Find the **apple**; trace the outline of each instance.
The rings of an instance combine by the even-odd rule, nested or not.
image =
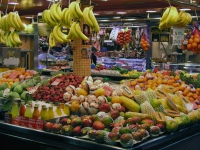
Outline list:
[[[148,131],[145,129],[138,129],[137,132],[139,132],[143,138],[144,138],[148,136]]]
[[[43,129],[45,131],[50,132],[52,130],[52,126],[55,124],[51,122],[48,122],[44,124]]]
[[[138,141],[142,141],[143,137],[141,133],[139,132],[132,132],[131,134],[134,140]]]
[[[120,137],[118,133],[114,132],[110,132],[108,135],[108,136],[112,142],[116,142],[114,141],[119,140]]]
[[[91,127],[93,123],[91,119],[89,118],[86,118],[82,119],[82,126],[85,127]]]
[[[71,119],[67,118],[62,118],[60,122],[62,125],[62,126],[66,125],[70,125],[71,123]]]
[[[166,128],[164,124],[157,124],[155,125],[159,127],[161,132],[165,132],[166,130]]]
[[[105,126],[102,122],[98,121],[95,121],[92,126],[94,127],[92,128],[98,130],[102,130],[106,127]]]

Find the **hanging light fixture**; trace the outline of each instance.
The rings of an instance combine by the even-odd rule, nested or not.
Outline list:
[[[8,4],[12,5],[16,5],[20,4],[16,1],[18,0],[12,0],[14,1],[9,1]]]

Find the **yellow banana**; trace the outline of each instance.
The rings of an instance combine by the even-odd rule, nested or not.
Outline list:
[[[1,23],[0,21],[1,25],[0,24],[1,28],[1,29],[5,31],[4,25],[4,21],[5,17],[3,16],[1,19]]]
[[[46,17],[47,24],[51,26],[55,26],[56,24],[53,20],[50,14],[51,14],[50,11],[51,10],[46,10],[45,14],[44,15],[45,19]]]
[[[52,47],[56,46],[56,41],[53,36],[53,33],[51,31],[49,38],[49,43],[50,47]]]
[[[2,19],[1,14],[1,10],[0,13],[0,30],[1,28],[1,17]]]
[[[92,22],[94,26],[94,30],[95,32],[99,32],[100,30],[98,23],[93,13],[93,6],[90,6],[89,11],[89,17]]]
[[[21,45],[22,43],[20,39],[19,35],[15,30],[13,33],[13,38],[14,42],[18,45]]]
[[[12,18],[12,22],[14,23],[12,23],[14,27],[18,32],[19,30],[20,32],[21,28],[18,22],[17,18],[17,14],[15,13],[13,13]]]
[[[53,3],[51,7],[50,8],[50,14],[53,20],[53,21],[58,22],[60,22],[61,18],[61,11],[60,4],[62,3],[59,2],[57,3]]]
[[[58,41],[60,43],[64,43],[64,40],[58,36],[58,32],[57,34],[58,28],[60,26],[56,25],[53,29],[53,36],[57,42]]]
[[[47,23],[46,16],[45,18],[45,13],[47,13],[47,10],[44,10],[42,13],[42,20]]]
[[[65,35],[65,34],[61,32],[61,28],[62,27],[58,26],[57,31],[58,36],[64,41],[68,40],[67,39],[67,35]]]
[[[94,28],[94,26],[92,22],[89,17],[89,7],[85,7],[83,11],[83,18],[86,24],[92,28],[90,29]]]
[[[70,3],[69,8],[70,16],[71,14],[72,18],[77,19],[79,19],[79,17],[77,13],[76,12],[76,1],[74,1]]]
[[[76,14],[78,15],[78,19],[82,19],[83,17],[83,13],[80,8],[79,3],[80,2],[76,2],[75,8],[76,10]]]
[[[64,26],[66,23],[65,15],[68,10],[68,8],[64,8],[62,11],[61,16],[61,22]]]
[[[86,41],[89,40],[88,37],[83,34],[80,27],[79,23],[76,23],[75,28],[76,33],[78,34],[81,39]]]
[[[19,16],[18,12],[17,11],[15,17],[16,15],[16,19],[20,27],[19,31],[21,31],[25,29],[25,28]]]
[[[9,35],[9,39],[12,46],[13,47],[17,46],[17,42],[16,44],[13,38],[13,33],[12,31]]]
[[[163,14],[161,20],[160,18],[160,22],[164,21],[167,17],[168,16],[170,11],[170,7],[167,7]]]
[[[67,9],[66,7],[63,11],[62,18],[62,23],[65,27],[70,28],[71,26],[71,17],[69,11],[68,7]]]
[[[6,31],[10,31],[10,27],[8,21],[8,15],[6,13],[4,21],[5,28],[4,26],[5,30]]]

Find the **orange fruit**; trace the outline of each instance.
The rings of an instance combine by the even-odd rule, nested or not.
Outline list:
[[[129,84],[132,86],[134,86],[138,83],[134,80],[131,80]]]
[[[190,38],[188,41],[189,44],[192,44],[193,43],[193,39]]]
[[[139,87],[142,88],[144,87],[144,83],[139,83]]]
[[[191,50],[192,46],[192,44],[187,44],[187,49],[190,50]]]
[[[186,88],[183,92],[183,95],[186,96],[187,96],[187,95],[189,92],[188,88],[187,90]]]
[[[180,79],[180,76],[176,75],[174,78],[176,81]]]
[[[178,83],[173,83],[174,88],[175,87],[179,87],[181,85]]]
[[[142,49],[146,51],[148,50],[148,47],[146,47],[144,48]]]
[[[187,97],[193,97],[193,93],[189,92],[187,95]]]
[[[190,38],[191,39],[195,38],[194,37],[193,34]]]
[[[184,50],[185,50],[185,46],[183,45],[181,45],[181,49]]]
[[[194,38],[193,42],[194,42],[198,44],[199,42],[199,38]]]
[[[192,48],[196,48],[197,47],[197,43],[192,43]]]
[[[189,100],[190,102],[194,102],[194,98],[190,97]]]
[[[146,88],[151,88],[151,85],[146,85]]]
[[[200,51],[200,45],[199,43],[197,47],[198,51]]]
[[[143,78],[139,78],[138,81],[138,82],[142,83],[140,82],[144,82]]]
[[[156,89],[156,86],[152,86],[151,89],[154,90]]]
[[[199,38],[199,36],[200,35],[196,34],[192,37],[195,38]]]
[[[163,84],[167,84],[167,80],[165,79],[163,80],[162,81]]]

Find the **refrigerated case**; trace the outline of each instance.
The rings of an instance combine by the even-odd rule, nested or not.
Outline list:
[[[131,59],[123,58],[119,58],[113,57],[115,58],[103,57],[98,57],[97,59],[97,63],[103,64],[105,67],[109,68],[116,65],[122,68],[125,68],[129,70],[135,70],[142,71],[142,72],[146,70],[146,59],[142,58],[143,59]]]

